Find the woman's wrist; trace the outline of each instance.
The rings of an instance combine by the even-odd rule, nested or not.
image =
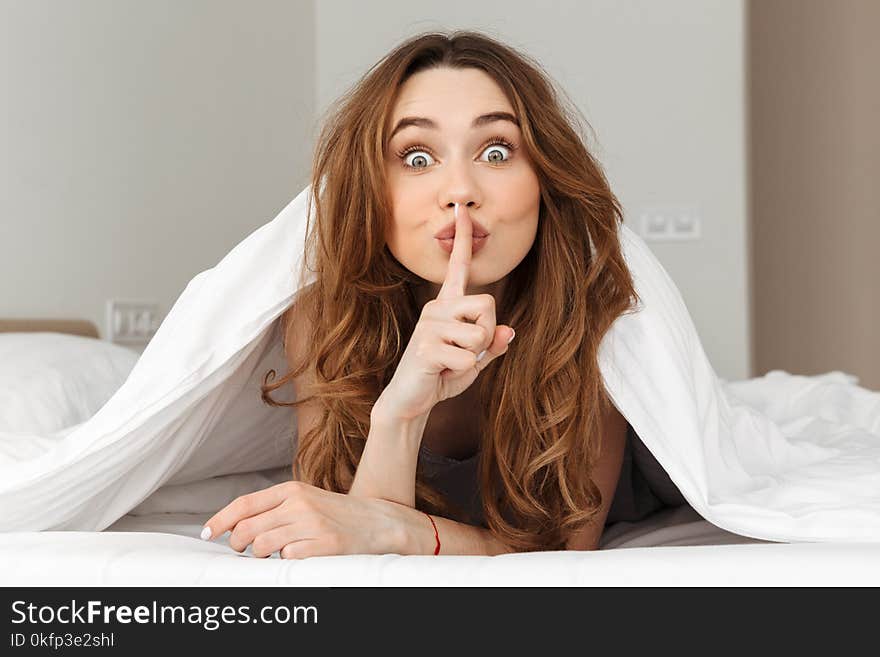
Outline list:
[[[401,531],[399,535],[400,543],[398,553],[402,555],[434,555],[438,538],[435,534],[434,525],[426,512],[405,506],[401,508],[402,514]]]
[[[381,398],[375,403],[371,412],[371,422],[367,440],[368,445],[370,440],[408,451],[413,450],[417,453],[428,421],[428,414],[411,418],[399,416],[390,406],[383,404]]]
[[[402,422],[413,423],[426,422],[429,415],[432,409],[429,409],[425,412],[414,415],[410,412],[403,411],[395,402],[393,389],[390,385],[380,394],[371,411],[371,419],[377,419],[383,421],[398,423]]]
[[[378,498],[396,502],[411,507],[415,507],[415,482],[419,450],[424,430],[427,423],[427,416],[404,421],[388,414],[383,407],[374,406],[368,436],[349,493],[354,496]]]

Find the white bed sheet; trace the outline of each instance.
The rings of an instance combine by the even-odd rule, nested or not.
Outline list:
[[[301,560],[281,560],[277,553],[266,559],[254,558],[249,547],[242,555],[229,548],[226,535],[209,543],[197,538],[203,522],[210,514],[163,513],[138,516],[126,515],[103,532],[16,532],[0,534],[0,583],[5,586],[292,586],[315,587],[379,586],[880,586],[880,548],[866,543],[772,543],[731,534],[703,520],[688,506],[660,511],[639,523],[619,523],[607,529],[600,550],[591,552],[553,551],[487,556],[444,556],[358,555],[315,557]]]
[[[880,585],[880,545],[860,543],[774,543],[730,533],[704,520],[690,505],[662,510],[637,523],[620,522],[606,529],[597,552],[546,551],[490,557],[450,555],[366,555],[317,557],[301,560],[282,560],[277,553],[266,559],[254,558],[250,545],[241,555],[228,546],[228,533],[208,543],[198,538],[203,523],[221,507],[240,495],[273,485],[289,477],[286,467],[222,476],[189,483],[164,486],[102,532],[58,531],[0,533],[0,584],[7,586],[312,586],[553,586]]]

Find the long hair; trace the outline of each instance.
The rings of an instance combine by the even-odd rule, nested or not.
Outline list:
[[[348,492],[368,435],[372,406],[391,379],[419,317],[413,287],[425,281],[398,263],[383,241],[392,212],[383,167],[391,112],[401,85],[416,72],[441,67],[478,69],[489,75],[505,93],[519,120],[524,144],[539,179],[541,198],[537,235],[531,250],[509,275],[504,306],[496,309],[496,321],[516,327],[517,339],[505,356],[492,362],[476,383],[486,404],[478,420],[482,444],[479,476],[486,527],[501,541],[518,551],[557,550],[598,511],[603,498],[591,475],[599,455],[601,420],[610,405],[598,365],[598,347],[610,324],[639,300],[617,240],[622,211],[600,166],[588,150],[575,111],[568,109],[537,62],[486,35],[466,30],[450,34],[426,33],[407,40],[374,65],[339,101],[324,122],[314,155],[311,181],[316,221],[307,238],[307,253],[314,253],[316,281],[301,291],[313,328],[297,366],[273,383],[264,378],[263,401],[274,406],[295,406],[314,399],[322,410],[322,421],[299,440],[293,463],[294,478],[334,492]],[[452,518],[451,504],[416,469],[416,509]],[[299,375],[310,365],[314,367],[313,395],[289,403],[272,400],[269,394]],[[286,318],[282,331],[286,349],[292,332],[299,329],[295,316]]]

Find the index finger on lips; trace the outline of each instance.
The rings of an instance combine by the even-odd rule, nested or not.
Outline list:
[[[472,258],[472,225],[467,209],[455,203],[455,235],[453,239],[453,248],[448,263],[447,273],[437,298],[440,299],[464,296],[468,280],[470,266]]]
[[[201,538],[206,540],[220,536],[227,531],[231,531],[237,523],[246,518],[254,516],[274,508],[283,502],[286,496],[283,488],[279,486],[275,486],[238,497],[214,515],[206,522],[202,531]]]

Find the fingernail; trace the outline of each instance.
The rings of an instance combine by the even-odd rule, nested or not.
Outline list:
[[[515,335],[515,331],[511,326],[511,331],[512,331],[511,335],[507,341],[507,345],[508,344],[514,339]]]
[[[485,355],[487,350],[483,350],[476,358],[477,363],[478,362],[482,360],[482,359]]]
[[[211,529],[207,526],[208,525],[204,526],[201,532],[200,537],[202,540],[207,540],[211,538]]]

